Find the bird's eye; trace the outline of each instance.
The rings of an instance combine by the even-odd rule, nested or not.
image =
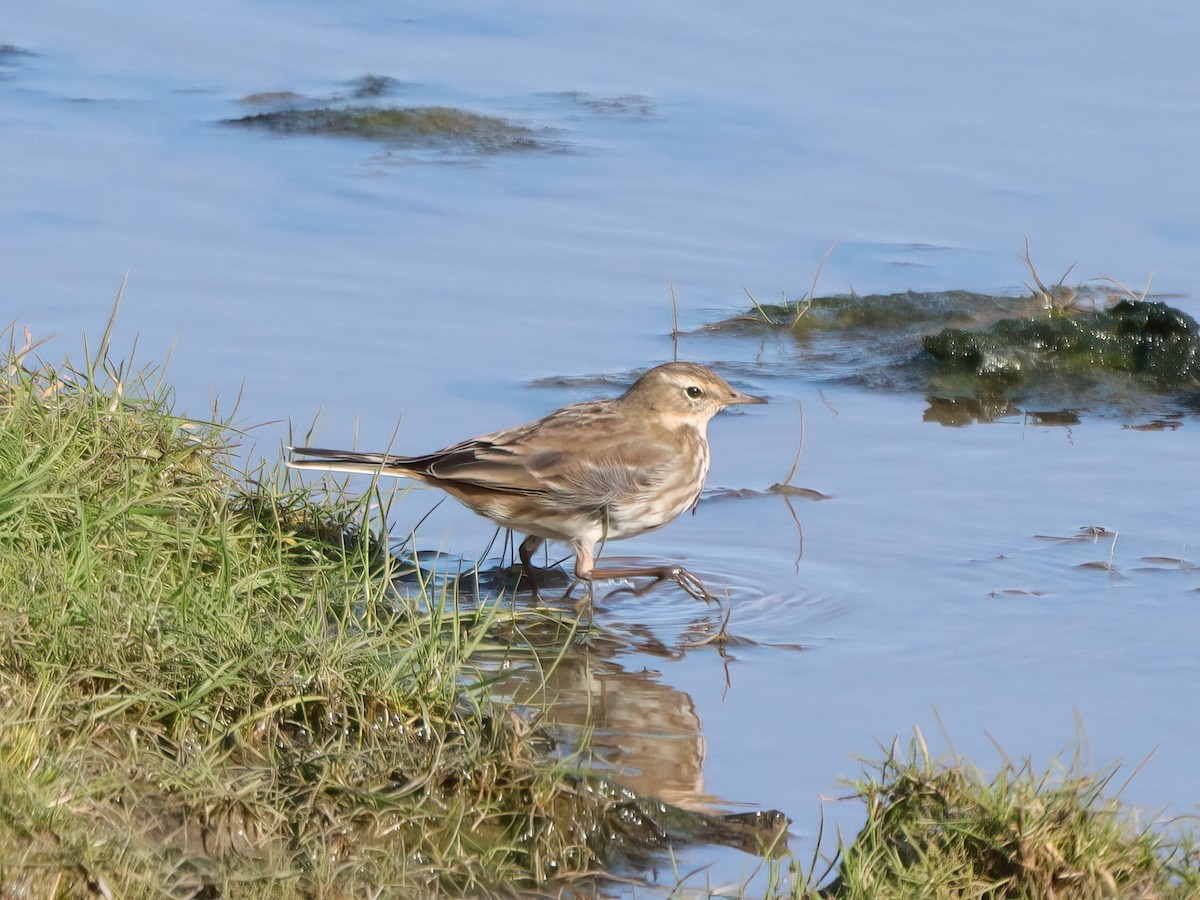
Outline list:
[[[692,399],[699,398],[703,392],[701,388],[697,386],[689,386],[686,390],[687,395]]]

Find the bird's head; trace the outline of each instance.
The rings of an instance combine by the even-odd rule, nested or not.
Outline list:
[[[655,367],[641,376],[622,398],[627,403],[651,409],[665,418],[702,426],[724,407],[735,405],[767,403],[766,399],[747,394],[736,389],[709,368],[694,363],[672,362]]]

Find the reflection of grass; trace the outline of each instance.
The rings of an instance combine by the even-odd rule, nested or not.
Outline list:
[[[549,621],[535,612],[500,611],[496,604],[466,608],[450,592],[396,592],[393,579],[413,573],[382,537],[386,506],[290,486],[283,471],[233,469],[229,426],[188,420],[172,412],[170,391],[153,373],[110,361],[107,334],[83,366],[35,364],[31,343],[10,350],[0,367],[0,893],[17,895],[192,896],[403,895],[434,890],[463,893],[579,875],[661,841],[662,808],[547,763],[545,739],[495,702],[473,655]],[[569,623],[554,622],[559,645],[574,634]]]
[[[1167,836],[1142,826],[1117,799],[1105,796],[1116,769],[1094,774],[1086,772],[1078,754],[1040,773],[1027,760],[1017,763],[1006,759],[990,779],[962,759],[934,760],[919,730],[906,755],[888,749],[881,760],[870,763],[854,788],[866,805],[867,821],[852,843],[839,846],[836,879],[820,893],[811,885],[825,877],[814,861],[806,881],[794,859],[789,870],[782,862],[769,862],[774,877],[768,896],[855,898],[990,898],[1193,897],[1200,891],[1200,857],[1192,835]]]

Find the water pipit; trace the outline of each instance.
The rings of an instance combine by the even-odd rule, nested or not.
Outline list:
[[[413,456],[296,447],[288,467],[408,477],[441,488],[481,516],[525,536],[518,553],[536,598],[533,555],[547,540],[567,541],[575,555],[575,577],[589,585],[596,580],[653,578],[637,595],[664,581],[674,581],[695,598],[712,599],[699,580],[680,565],[595,568],[597,544],[632,537],[667,524],[698,502],[711,461],[706,428],[712,416],[727,406],[767,402],[737,390],[709,368],[693,363],[671,362],[647,371],[620,397],[571,404],[537,421],[474,438],[425,455]]]

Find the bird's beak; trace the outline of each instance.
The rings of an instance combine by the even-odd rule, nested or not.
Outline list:
[[[766,398],[750,395],[732,388],[732,397],[728,400],[726,405],[740,405],[765,404],[768,402]]]

